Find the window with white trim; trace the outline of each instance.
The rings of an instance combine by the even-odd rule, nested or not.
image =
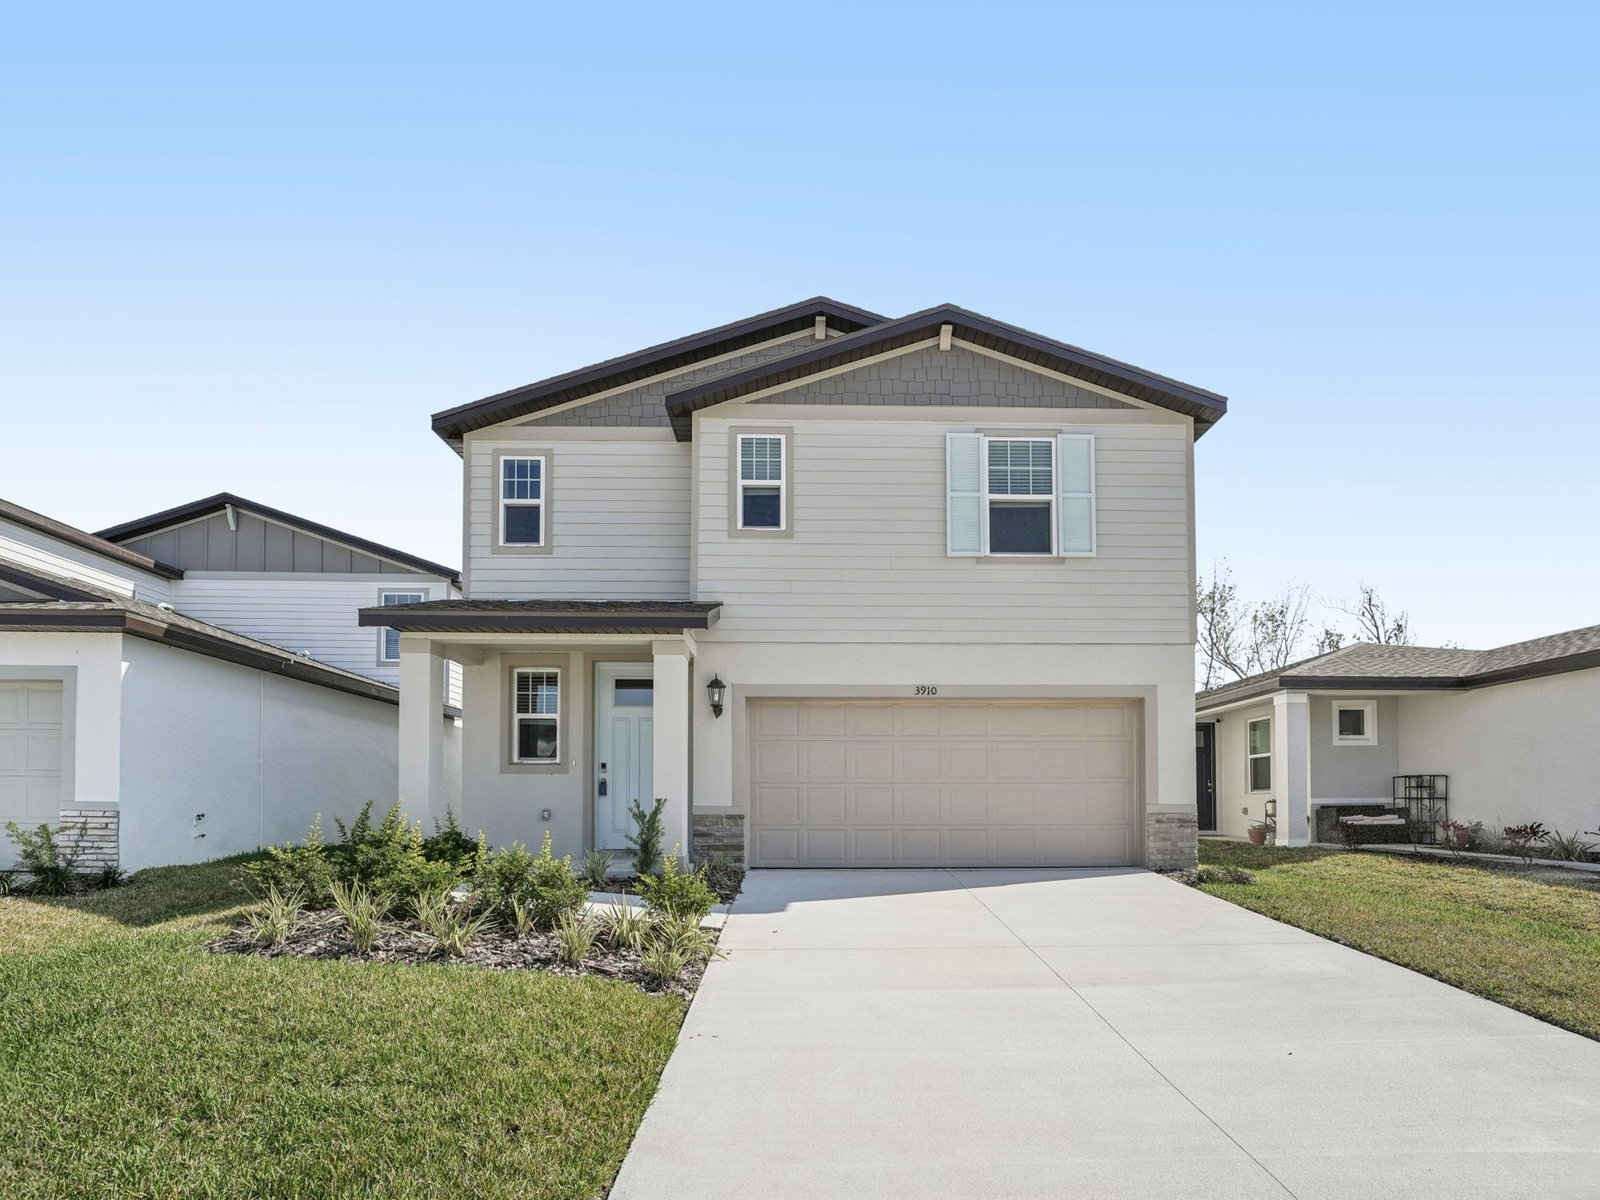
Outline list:
[[[378,632],[379,642],[379,662],[390,663],[399,662],[399,630],[382,626]],[[380,592],[379,601],[380,606],[406,605],[425,602],[427,594],[417,591],[392,591],[386,590]]]
[[[1370,701],[1337,701],[1333,702],[1332,733],[1334,745],[1372,746],[1377,744],[1377,702]]]
[[[785,529],[786,498],[785,457],[785,434],[739,434],[738,439],[738,529]]]
[[[541,456],[528,457],[505,457],[500,460],[500,545],[542,547],[545,543],[545,459]]]
[[[512,704],[512,758],[517,763],[554,763],[559,761],[560,737],[560,686],[559,671],[555,669],[536,668],[532,669],[516,669],[513,673]]]
[[[1250,792],[1269,792],[1272,787],[1271,739],[1271,718],[1264,717],[1248,721],[1247,726],[1247,785]]]
[[[987,436],[980,432],[947,432],[946,437],[946,488],[947,554],[955,556],[1093,557],[1097,552],[1095,476],[1095,434],[1062,433],[1055,436]]]
[[[1047,555],[1054,554],[1055,504],[1054,438],[996,438],[986,438],[988,551],[992,555],[1034,554]]]

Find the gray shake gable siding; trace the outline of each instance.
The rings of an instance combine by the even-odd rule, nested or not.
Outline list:
[[[221,514],[124,543],[127,547],[193,571],[299,572],[416,575],[415,570],[258,517],[242,511],[236,515],[237,530],[229,530],[226,516]]]
[[[961,348],[947,352],[924,349],[757,399],[761,404],[941,405],[1028,408],[1130,409],[1135,406]]]
[[[669,393],[733,372],[776,361],[818,344],[812,332],[806,331],[783,342],[759,348],[743,355],[661,379],[636,389],[583,404],[549,416],[535,417],[520,423],[527,426],[625,427],[668,427],[670,423],[664,400]]]

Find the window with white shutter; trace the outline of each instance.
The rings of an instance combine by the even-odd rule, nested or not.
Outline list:
[[[977,433],[947,433],[947,554],[951,556],[994,556],[1087,557],[1096,554],[1095,436],[1065,433],[1056,437],[992,437]]]
[[[984,552],[984,516],[985,500],[983,450],[983,436],[976,433],[948,433],[947,438],[947,555],[952,556],[981,556]]]
[[[1058,554],[1070,557],[1094,556],[1097,551],[1095,479],[1095,435],[1062,434],[1057,437],[1057,478]]]

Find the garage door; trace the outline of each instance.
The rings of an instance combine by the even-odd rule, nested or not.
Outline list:
[[[1138,716],[1132,702],[1003,702],[753,701],[750,710],[750,861],[757,867],[1120,865],[1136,862]]]
[[[27,826],[56,822],[59,816],[62,760],[62,688],[60,682],[20,682],[0,681],[0,830],[8,820]],[[0,843],[0,861],[10,863],[15,848],[6,840]]]

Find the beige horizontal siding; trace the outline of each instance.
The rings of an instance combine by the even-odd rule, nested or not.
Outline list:
[[[1190,636],[1189,430],[1184,421],[1097,419],[1093,412],[991,411],[981,422],[862,418],[858,411],[842,419],[794,418],[792,410],[772,418],[758,406],[740,404],[701,418],[697,426],[697,597],[724,602],[722,619],[709,636],[717,640],[834,641],[969,641],[1185,643]],[[945,432],[1007,426],[1097,434],[1098,554],[1091,559],[1027,560],[952,558],[945,554]],[[792,538],[734,539],[728,535],[730,495],[730,429],[763,422],[793,429]]]
[[[476,598],[684,599],[689,597],[689,551],[690,447],[666,438],[585,441],[566,430],[567,436],[545,443],[517,440],[472,439],[467,444],[469,593]],[[531,447],[547,451],[551,480],[547,530],[550,553],[496,553],[494,547],[499,516],[494,465],[497,452],[527,452]]]

